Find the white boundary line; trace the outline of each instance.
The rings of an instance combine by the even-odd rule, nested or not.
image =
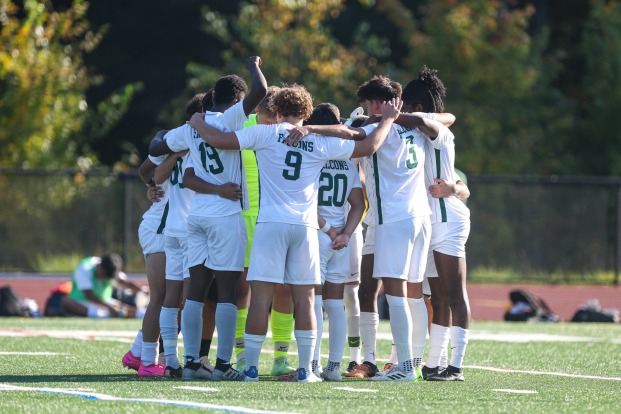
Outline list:
[[[567,373],[542,371],[522,370],[511,369],[491,367],[481,366],[471,365],[473,366],[468,365],[463,368],[486,370],[495,372],[512,373],[521,373],[537,375],[548,375],[566,377],[572,378],[589,379],[594,379],[616,381],[621,381],[621,378],[617,377],[608,377],[588,375],[571,374]]]
[[[233,406],[228,406],[187,401],[158,399],[134,398],[127,398],[115,397],[110,395],[91,392],[75,391],[71,389],[53,388],[20,387],[6,384],[0,384],[0,391],[14,391],[37,392],[59,394],[70,395],[90,400],[99,401],[116,401],[140,403],[148,403],[194,408],[201,408],[232,413],[255,414],[291,414],[287,412],[273,411],[266,411],[243,407]]]

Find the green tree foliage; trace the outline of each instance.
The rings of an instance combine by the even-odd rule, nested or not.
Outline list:
[[[129,85],[112,94],[93,109],[89,108],[84,95],[86,89],[98,80],[88,72],[83,63],[83,54],[96,47],[101,38],[101,33],[93,33],[85,16],[89,4],[79,0],[75,0],[65,11],[59,12],[53,9],[49,1],[25,0],[22,11],[11,0],[0,0],[0,38],[3,44],[0,53],[0,165],[18,167],[61,167],[76,166],[87,168],[97,163],[97,156],[89,150],[89,143],[104,136],[125,111],[132,95],[139,85]]]
[[[222,52],[223,66],[217,67],[193,64],[188,67],[192,77],[189,85],[193,92],[211,86],[221,76],[231,73],[237,73],[244,76],[243,61],[247,56],[258,55],[262,58],[262,69],[269,84],[275,85],[297,83],[303,84],[313,95],[316,102],[334,102],[345,110],[353,109],[356,105],[355,91],[359,84],[379,70],[377,61],[357,48],[345,48],[333,35],[325,22],[338,16],[343,9],[343,0],[328,0],[320,2],[300,0],[291,1],[277,0],[259,0],[242,3],[238,14],[227,15],[206,7],[204,13],[206,20],[205,29],[227,46]]]
[[[617,135],[621,128],[621,119],[618,115],[621,101],[621,5],[617,2],[596,1],[584,28],[581,48],[586,64],[581,83],[583,98],[580,102],[580,124],[572,144],[572,149],[581,155],[581,170],[598,175],[621,175],[621,141]]]

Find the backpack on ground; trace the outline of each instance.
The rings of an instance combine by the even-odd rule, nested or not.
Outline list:
[[[26,317],[31,316],[30,312],[28,307],[22,298],[15,292],[11,286],[4,286],[0,288],[0,316],[17,316]]]
[[[522,289],[517,289],[510,292],[509,296],[511,303],[504,316],[504,321],[525,321],[548,322],[558,322],[559,318],[550,308],[542,298],[532,293]]]

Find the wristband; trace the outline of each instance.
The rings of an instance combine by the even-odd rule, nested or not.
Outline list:
[[[330,223],[326,221],[325,225],[319,230],[323,231],[321,232],[328,233],[330,228],[332,227]]]

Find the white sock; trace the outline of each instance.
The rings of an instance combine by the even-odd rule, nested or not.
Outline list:
[[[202,334],[202,318],[203,302],[199,302],[186,299],[181,319],[181,330],[183,337],[184,351],[185,361],[188,362],[190,357],[198,363],[200,356],[200,346]]]
[[[427,308],[422,297],[417,299],[409,298],[407,300],[412,321],[412,353],[414,364],[414,366],[418,366],[422,364],[422,360],[425,348],[428,322]]]
[[[177,345],[178,339],[178,308],[172,308],[162,307],[160,315],[160,328],[166,359],[166,365],[175,369],[179,368],[180,364],[178,358],[178,349]]]
[[[299,367],[305,369],[308,373],[312,372],[311,367],[311,357],[313,354],[315,344],[317,336],[316,330],[294,330],[294,334],[297,342],[298,349],[299,363]]]
[[[398,363],[398,359],[396,347],[394,343],[392,343],[391,349],[391,353],[388,359],[387,363],[396,364]]]
[[[400,297],[389,295],[385,295],[389,305],[390,315],[390,324],[399,362],[399,368],[405,372],[412,372],[412,360],[411,341],[412,335],[411,318],[408,306],[408,302],[406,297]]]
[[[345,333],[347,328],[347,322],[345,313],[344,302],[342,299],[327,299],[323,302],[328,316],[329,324],[329,361],[335,363],[340,363],[341,362],[346,341],[346,337]]]
[[[155,364],[157,356],[158,346],[159,348],[159,342],[142,342],[142,365],[146,366]]]
[[[317,322],[317,337],[314,350],[313,357],[313,361],[319,361],[320,356],[320,352],[321,340],[323,333],[323,302],[322,295],[315,295],[315,301],[314,310]],[[331,320],[330,323],[331,326]]]
[[[376,343],[377,329],[379,325],[379,314],[371,312],[360,312],[360,333],[362,344],[362,350],[364,355],[363,362],[366,361],[376,364]]]
[[[131,353],[136,357],[140,358],[142,354],[143,339],[142,330],[143,329],[139,329],[139,330],[131,348]]]
[[[230,362],[232,355],[235,340],[235,336],[237,316],[237,308],[234,304],[228,303],[218,303],[216,309],[215,318],[218,335],[218,343],[216,355],[219,359]]]
[[[256,335],[245,333],[244,334],[245,349],[246,365],[246,369],[253,367],[259,368],[259,359],[262,347],[265,340],[266,335]]]
[[[446,349],[449,341],[449,327],[435,324],[432,323],[430,328],[429,353],[425,364],[430,368],[434,368],[441,366],[441,362],[443,351],[446,353]]]
[[[344,303],[347,320],[347,333],[349,345],[350,357],[350,361],[362,362],[360,359],[361,352],[360,345],[360,306],[358,297],[359,285],[345,285],[344,292]]]
[[[439,361],[438,366],[442,368],[446,368],[448,365],[448,340],[447,342],[447,346],[442,349],[441,356]]]
[[[451,357],[450,365],[460,369],[462,366],[465,353],[468,342],[468,329],[460,328],[462,327],[452,326],[450,329]]]
[[[88,305],[87,310],[87,317],[92,318],[109,318],[110,316],[110,311],[106,308],[95,305]]]

